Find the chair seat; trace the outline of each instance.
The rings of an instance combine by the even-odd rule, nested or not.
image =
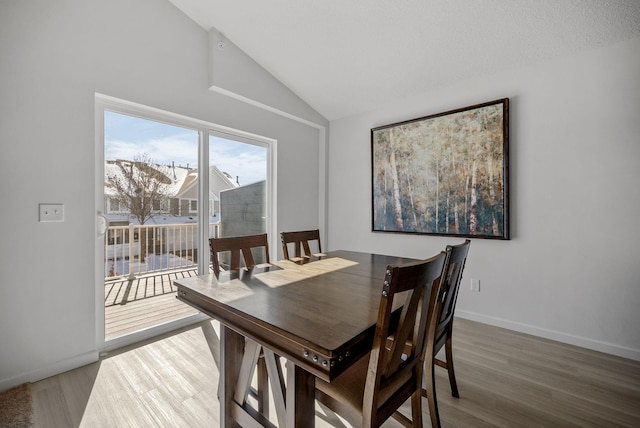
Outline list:
[[[359,426],[357,422],[360,418],[363,406],[363,402],[366,373],[369,364],[370,354],[369,352],[348,369],[336,378],[330,383],[316,377],[316,399],[322,403],[331,401],[334,405],[326,404],[331,408],[337,406],[341,407],[339,413],[355,426]]]
[[[316,399],[322,403],[326,403],[330,407],[340,406],[341,410],[336,413],[343,415],[353,426],[360,426],[363,404],[364,391],[371,354],[367,353],[348,369],[329,383],[323,380],[316,378]],[[404,376],[399,377],[394,383],[393,387],[381,389],[379,399],[381,403],[387,402],[398,390],[398,386],[411,381],[411,371],[407,370]]]

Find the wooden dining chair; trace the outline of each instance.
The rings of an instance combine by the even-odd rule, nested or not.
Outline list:
[[[220,266],[219,253],[230,252],[230,260],[228,266],[228,270],[238,270],[242,267],[241,260],[241,256],[244,263],[244,267],[251,268],[257,265],[251,249],[264,248],[264,257],[266,263],[270,263],[268,240],[267,233],[263,234],[217,238],[209,238],[212,267],[215,275],[219,278],[220,272]],[[260,412],[268,415],[269,405],[268,382],[268,371],[263,353],[261,347],[255,348],[257,344],[247,339],[247,348],[258,349],[260,355],[256,357],[255,363],[258,369],[257,389],[250,392],[257,399]],[[279,361],[279,357],[275,356],[276,361]]]
[[[431,395],[435,396],[435,386],[433,374],[433,370],[434,364],[440,367],[447,369],[451,390],[452,396],[459,398],[459,393],[455,376],[452,347],[454,313],[463,271],[466,261],[471,241],[468,238],[464,243],[457,245],[448,245],[445,250],[448,254],[447,269],[443,277],[443,286],[444,298],[443,307],[437,321],[436,329],[435,344],[433,352],[433,361],[431,365],[427,361],[425,369],[425,387],[422,395],[428,398]],[[436,358],[435,355],[444,347],[445,351],[445,360]]]
[[[209,239],[212,266],[214,274],[219,278],[220,268],[219,253],[230,252],[230,261],[228,265],[228,270],[237,270],[241,268],[241,255],[244,262],[244,267],[249,268],[254,267],[256,264],[252,251],[255,248],[264,248],[265,262],[270,264],[268,241],[267,234],[257,234],[259,235],[238,236],[234,237],[212,238]]]
[[[285,232],[281,232],[281,239],[284,259],[290,260],[289,248],[289,244],[294,244],[294,254],[296,258],[309,257],[312,255],[309,243],[317,240],[318,253],[322,253],[319,229],[314,230]]]
[[[388,266],[381,292],[381,297],[373,344],[371,352],[329,383],[317,378],[315,396],[318,401],[357,427],[378,427],[392,415],[405,426],[422,427],[421,384],[425,355],[432,355],[435,341],[435,325],[433,321],[439,314],[442,303],[440,282],[447,256],[444,251],[430,259],[397,266]],[[411,396],[412,420],[400,414],[397,409]],[[399,318],[394,318],[394,308],[399,307],[398,303],[403,304]],[[436,407],[435,417],[438,422],[433,426],[440,426]],[[394,340],[387,340],[392,335]]]

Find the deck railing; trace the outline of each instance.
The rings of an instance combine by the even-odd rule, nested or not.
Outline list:
[[[184,268],[194,268],[197,264],[197,223],[183,223],[182,224],[148,225],[109,226],[105,238],[105,280],[126,276],[132,278],[139,275]],[[219,226],[218,222],[209,226],[209,237],[218,237]]]

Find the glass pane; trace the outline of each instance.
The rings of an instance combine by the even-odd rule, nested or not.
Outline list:
[[[197,275],[197,265],[198,131],[192,130],[105,110],[104,117],[105,182],[104,193],[109,228],[105,236],[105,336],[107,340],[195,313],[192,308],[181,303],[176,307],[175,291],[173,280],[176,275]],[[123,308],[131,309],[130,315],[123,314]],[[126,321],[119,316],[129,316]]]
[[[209,135],[209,163],[210,167],[209,182],[209,195],[210,237],[224,237],[249,235],[267,233],[267,161],[267,146],[223,138],[219,136]],[[264,262],[263,253],[258,253],[253,255],[257,263]]]

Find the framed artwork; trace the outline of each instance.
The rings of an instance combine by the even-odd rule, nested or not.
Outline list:
[[[509,240],[508,161],[509,98],[493,101],[371,129],[372,177],[372,231],[377,232],[404,233]]]

